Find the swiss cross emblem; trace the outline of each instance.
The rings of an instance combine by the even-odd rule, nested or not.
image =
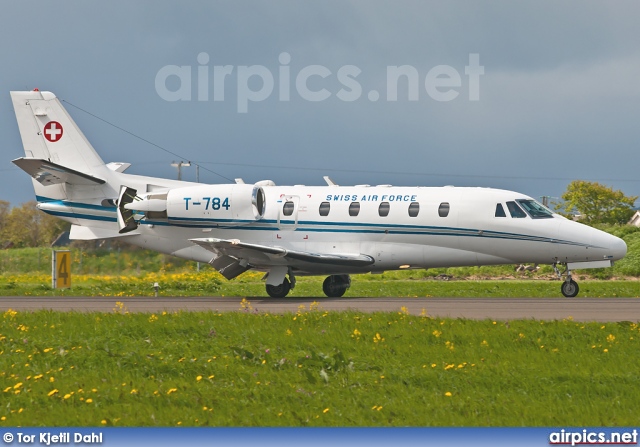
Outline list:
[[[49,121],[44,127],[44,135],[46,139],[50,142],[56,142],[60,140],[63,134],[63,129],[60,123],[53,121]]]

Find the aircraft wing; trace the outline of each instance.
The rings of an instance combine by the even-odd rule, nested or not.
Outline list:
[[[286,249],[281,247],[248,243],[237,240],[227,240],[212,238],[192,239],[190,241],[218,255],[218,257],[210,264],[221,272],[228,280],[249,269],[248,263],[267,265],[275,258],[283,258],[293,263],[297,261],[345,266],[360,267],[370,265],[375,262],[371,256],[360,254],[337,254],[319,253]],[[233,276],[227,278],[228,274]]]
[[[23,157],[11,161],[26,172],[36,180],[45,186],[56,184],[65,183],[76,185],[89,185],[104,184],[105,180],[97,178],[92,176],[43,159],[27,158]]]

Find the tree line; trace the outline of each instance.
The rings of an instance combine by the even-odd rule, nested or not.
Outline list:
[[[55,217],[38,210],[36,201],[27,202],[19,206],[11,207],[10,203],[6,201],[0,200],[0,248],[15,248],[49,246],[62,232],[66,231],[70,228],[70,224]]]

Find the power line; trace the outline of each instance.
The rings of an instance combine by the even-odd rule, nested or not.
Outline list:
[[[126,133],[134,137],[178,158],[185,159],[189,159],[189,158],[171,151],[157,144],[135,134],[134,133],[112,123],[90,112],[63,99],[62,101],[79,110],[101,121]],[[214,174],[231,182],[233,182],[233,180],[229,178],[210,169],[204,167],[202,168]]]
[[[466,178],[469,177],[476,178],[499,179],[515,179],[538,180],[553,180],[572,181],[577,178],[559,177],[544,177],[522,176],[483,175],[477,174],[458,174],[436,173],[424,173],[397,171],[387,171],[365,170],[351,169],[329,168],[303,167],[276,165],[257,165],[242,163],[208,162],[203,161],[196,162],[201,165],[210,164],[229,166],[254,167],[259,168],[298,170],[330,172],[360,173],[371,174],[383,174],[400,175],[423,176]],[[607,181],[630,182],[640,182],[640,179],[586,178],[583,180],[592,181]]]
[[[460,174],[438,173],[422,173],[399,171],[386,171],[354,169],[322,168],[299,166],[267,165],[259,164],[212,162],[207,162],[201,161],[196,163],[205,170],[230,182],[235,181],[202,165],[213,164],[217,165],[262,168],[332,172],[371,174],[385,174],[436,177],[467,178],[501,179],[520,180],[559,181],[572,181],[577,179],[566,177],[546,177],[524,176],[485,175],[477,174]],[[84,109],[64,99],[62,101],[71,106],[111,126],[136,138],[167,153],[179,158],[188,160],[190,158],[176,153],[119,126]],[[583,180],[605,182],[628,182],[635,183],[640,182],[640,179],[598,178],[587,178]],[[154,162],[142,162],[137,164],[154,164]],[[0,172],[9,171],[13,169],[0,169]]]

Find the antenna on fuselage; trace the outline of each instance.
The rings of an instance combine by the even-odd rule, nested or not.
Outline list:
[[[328,176],[323,176],[323,178],[329,187],[330,186],[339,186]]]

